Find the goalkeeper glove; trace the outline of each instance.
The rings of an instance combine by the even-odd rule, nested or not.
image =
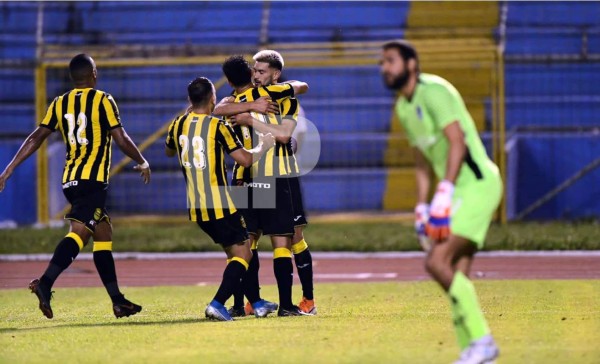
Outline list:
[[[430,213],[430,217],[426,228],[427,236],[434,241],[442,241],[447,239],[450,233],[450,218],[454,189],[454,185],[445,179],[438,184],[437,189],[431,204]]]

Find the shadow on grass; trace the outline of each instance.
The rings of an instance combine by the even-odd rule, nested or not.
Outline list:
[[[93,323],[84,323],[62,324],[38,327],[22,328],[0,328],[0,334],[4,333],[33,331],[46,329],[63,328],[88,328],[99,327],[122,326],[140,326],[157,325],[194,324],[217,322],[218,321],[202,318],[188,318],[184,319],[175,320],[153,321],[115,322]]]

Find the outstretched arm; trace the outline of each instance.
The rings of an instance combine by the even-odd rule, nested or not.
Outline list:
[[[218,116],[230,116],[247,112],[255,112],[263,114],[274,113],[279,113],[279,106],[268,97],[261,97],[252,102],[243,102],[235,103],[233,97],[226,97],[217,104],[213,112],[213,115]]]
[[[41,145],[52,132],[53,131],[45,127],[38,127],[27,137],[14,157],[4,170],[0,176],[0,193],[4,188],[7,180],[13,173],[15,169],[41,146]]]
[[[290,84],[294,90],[294,95],[298,95],[306,93],[309,89],[309,87],[307,83],[300,81],[294,80],[283,82]]]
[[[264,134],[268,133],[272,134],[277,142],[286,144],[291,138],[291,136],[296,126],[296,122],[289,119],[283,119],[281,125],[271,124],[267,124],[256,119],[251,114],[246,113],[238,115],[231,118],[232,123],[235,125],[243,125],[252,127],[259,132]]]
[[[150,180],[150,171],[149,164],[142,155],[135,144],[128,135],[125,131],[123,127],[118,127],[110,131],[112,137],[114,138],[115,142],[121,151],[130,158],[134,160],[138,165],[134,166],[134,169],[140,171],[140,175],[141,175],[145,184],[148,184]]]

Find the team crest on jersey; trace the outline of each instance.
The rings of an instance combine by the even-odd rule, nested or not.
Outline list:
[[[423,119],[423,115],[422,110],[420,106],[417,106],[416,109],[416,113],[419,120],[422,121]]]

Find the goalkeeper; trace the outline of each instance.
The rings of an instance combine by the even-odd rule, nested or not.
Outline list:
[[[428,252],[425,264],[426,270],[446,291],[451,301],[453,320],[459,344],[463,351],[457,363],[485,363],[493,361],[499,353],[479,304],[473,284],[468,277],[470,268],[475,252],[483,247],[488,228],[502,197],[502,184],[497,167],[488,157],[472,119],[459,93],[449,82],[435,75],[420,73],[417,53],[411,45],[402,41],[392,41],[383,46],[381,70],[386,86],[398,92],[399,96],[395,106],[395,111],[415,152],[418,203],[415,210],[417,219],[416,225],[418,234],[427,236],[432,245]],[[439,181],[431,205],[426,204],[431,181],[431,169]]]

